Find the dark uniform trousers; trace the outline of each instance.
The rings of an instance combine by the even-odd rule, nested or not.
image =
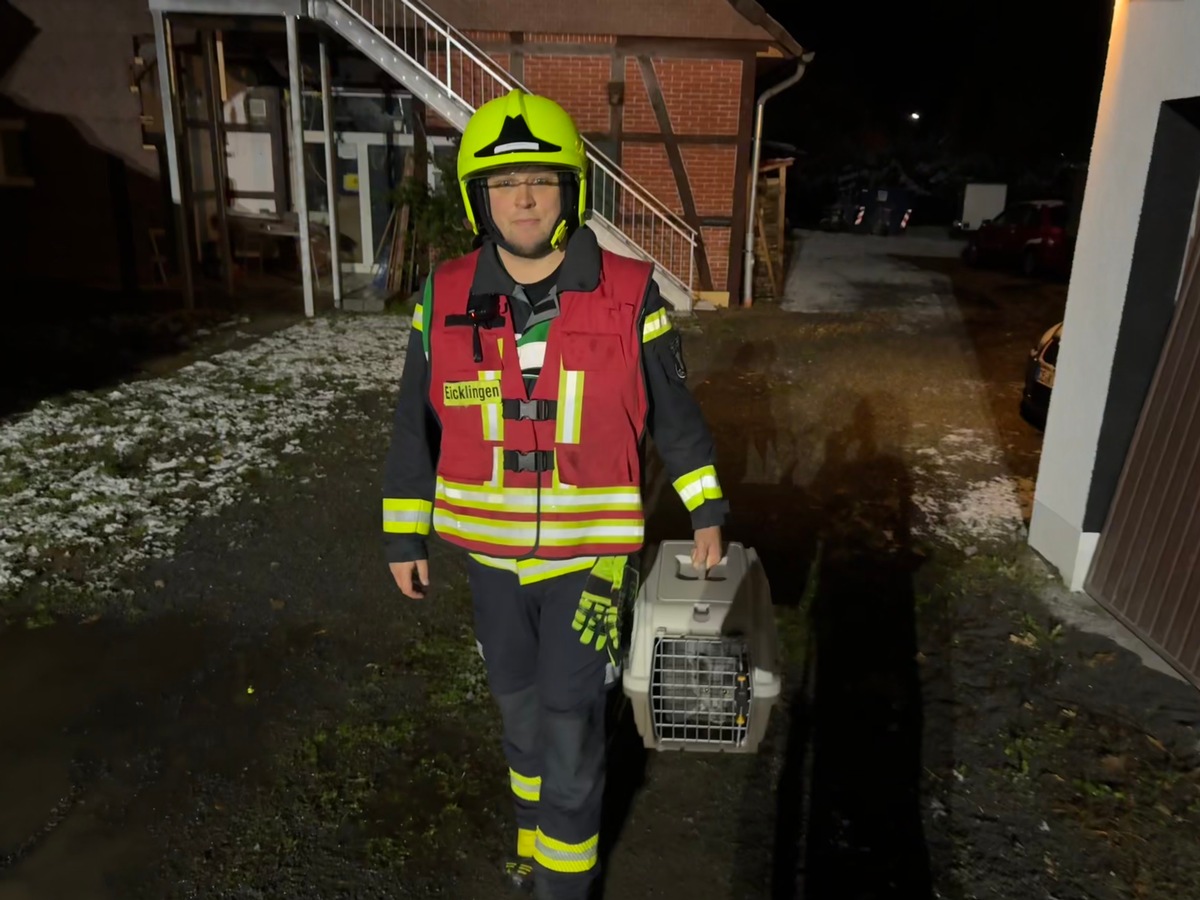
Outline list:
[[[584,570],[521,586],[516,574],[469,560],[468,570],[476,633],[484,657],[490,688],[499,705],[504,729],[503,743],[515,802],[518,828],[536,834],[535,881],[537,896],[546,900],[585,900],[599,872],[598,845],[605,780],[605,672],[608,655],[580,642],[572,623],[589,572]]]

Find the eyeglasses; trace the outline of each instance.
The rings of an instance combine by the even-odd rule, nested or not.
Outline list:
[[[513,194],[521,188],[527,185],[534,193],[543,193],[557,189],[560,185],[559,175],[553,174],[540,174],[521,179],[510,176],[499,176],[487,179],[486,184],[487,189],[493,193],[508,195]]]

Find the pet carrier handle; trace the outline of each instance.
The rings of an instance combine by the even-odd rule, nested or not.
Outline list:
[[[728,561],[728,557],[724,557],[713,567],[703,570],[699,569],[693,565],[691,558],[687,556],[677,555],[675,578],[678,580],[691,582],[703,580],[718,582],[725,581]]]

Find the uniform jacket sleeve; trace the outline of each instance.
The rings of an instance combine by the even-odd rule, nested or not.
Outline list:
[[[717,476],[714,441],[697,402],[687,387],[680,335],[670,324],[666,308],[655,282],[650,280],[643,311],[643,365],[648,398],[648,430],[673,486],[690,513],[693,529],[723,525],[729,509]]]
[[[389,563],[427,559],[427,541],[431,528],[437,454],[440,443],[440,425],[428,399],[430,374],[423,336],[424,308],[429,305],[429,290],[427,286],[425,298],[414,313],[414,323],[404,364],[393,422],[392,435],[383,473],[383,524],[385,556]]]

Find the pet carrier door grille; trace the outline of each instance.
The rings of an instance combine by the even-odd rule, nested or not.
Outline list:
[[[743,641],[717,638],[661,637],[655,641],[652,666],[651,699],[654,732],[658,740],[741,746],[745,743],[749,727],[752,693],[747,647]]]

